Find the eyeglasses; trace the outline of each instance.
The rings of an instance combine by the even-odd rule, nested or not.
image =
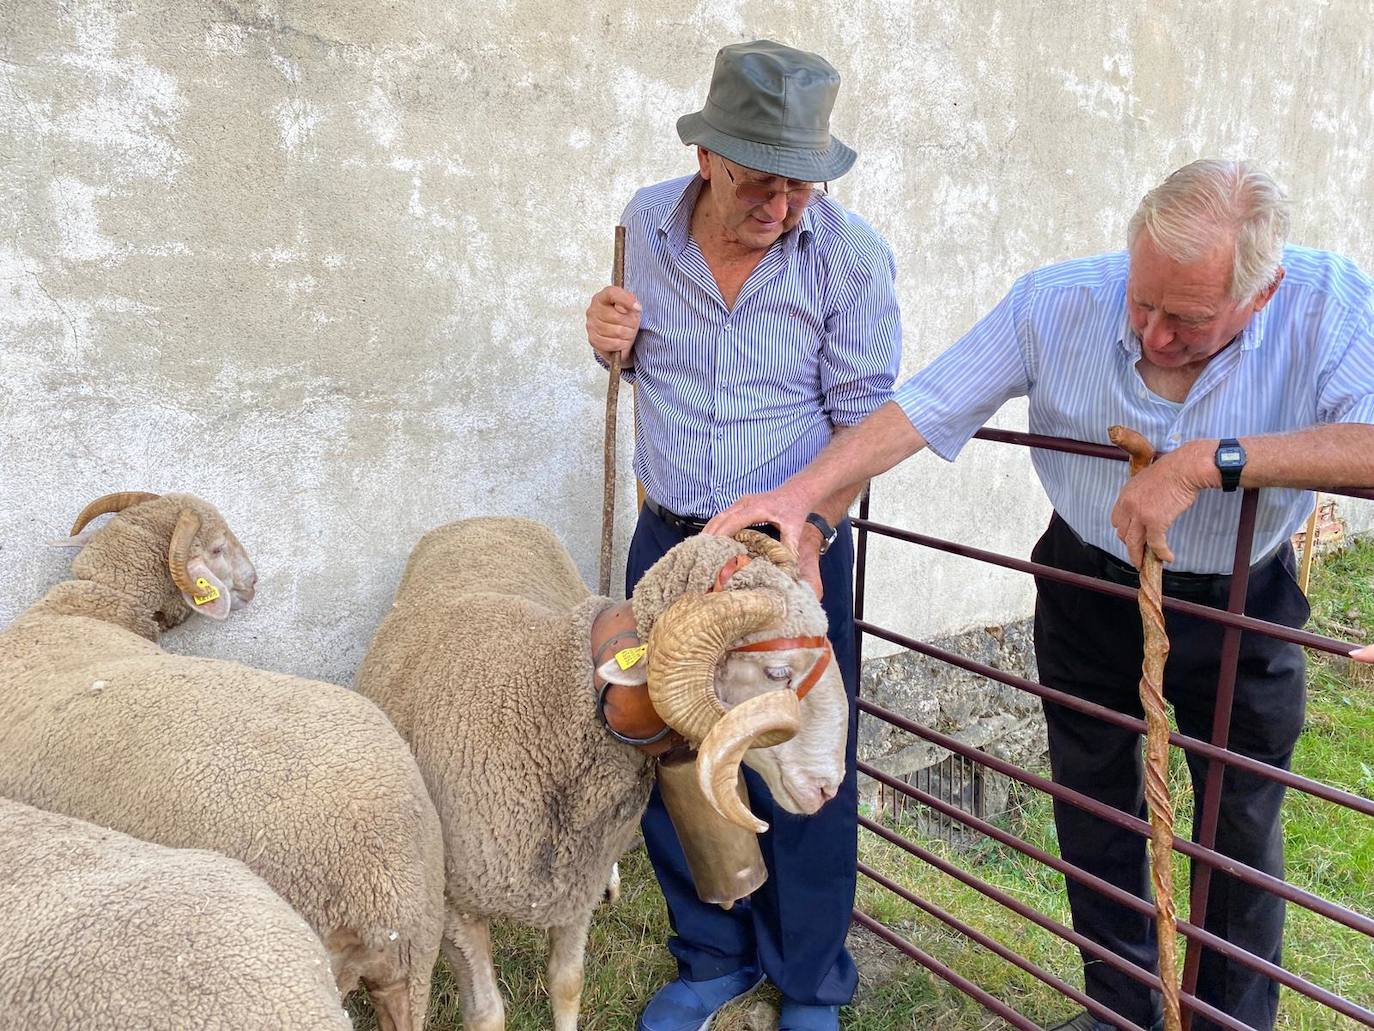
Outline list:
[[[792,210],[804,209],[825,192],[824,188],[818,189],[812,184],[796,188],[781,190],[775,189],[760,183],[735,178],[726,162],[722,157],[721,164],[732,184],[739,199],[752,206],[760,206],[770,203],[775,195],[780,193],[784,194],[787,207]]]

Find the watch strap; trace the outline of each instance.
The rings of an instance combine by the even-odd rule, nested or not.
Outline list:
[[[837,537],[837,532],[822,516],[815,512],[811,512],[806,517],[805,521],[816,528],[820,534],[821,538],[819,553],[824,555]]]

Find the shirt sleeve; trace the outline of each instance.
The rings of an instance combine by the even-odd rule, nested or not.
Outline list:
[[[833,425],[844,426],[857,424],[892,398],[892,388],[901,363],[901,323],[895,288],[895,264],[890,249],[879,239],[876,252],[867,260],[859,259],[846,275],[835,310],[826,320],[820,360],[820,385],[826,411]]]
[[[1010,398],[1027,394],[1031,386],[1030,328],[1026,318],[1033,285],[1033,272],[1018,280],[1004,299],[959,340],[898,388],[894,398],[934,453],[952,462],[973,434]]]
[[[1374,424],[1374,313],[1359,311],[1352,315],[1334,341],[1337,346],[1336,356],[1319,382],[1317,413],[1318,420],[1323,423],[1347,423]]]

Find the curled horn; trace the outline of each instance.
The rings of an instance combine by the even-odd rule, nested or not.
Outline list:
[[[171,537],[168,554],[168,567],[172,580],[179,590],[185,594],[193,594],[194,590],[187,568],[188,555],[190,547],[200,527],[200,518],[192,509],[184,508],[180,513],[177,523]]]
[[[764,558],[795,579],[799,574],[797,557],[791,549],[761,531],[749,529],[745,529],[736,533],[733,539],[744,545],[751,555]]]
[[[119,512],[146,501],[157,499],[161,495],[147,492],[118,492],[105,495],[89,503],[77,517],[70,532],[71,537],[77,535],[89,523],[100,515]]]
[[[700,743],[726,711],[715,691],[716,669],[727,647],[740,638],[781,620],[786,610],[783,598],[775,592],[764,590],[743,590],[684,596],[672,603],[655,622],[648,639],[648,691],[654,708],[665,722],[694,744]]]
[[[699,787],[716,812],[725,819],[745,829],[761,834],[769,826],[757,818],[740,798],[736,786],[741,762],[746,751],[755,747],[767,747],[788,740],[796,734],[800,726],[799,700],[793,690],[782,689],[765,692],[743,702],[726,712],[709,732],[698,749],[697,774]]]

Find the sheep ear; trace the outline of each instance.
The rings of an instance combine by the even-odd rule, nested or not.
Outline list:
[[[82,548],[98,533],[104,528],[102,527],[92,527],[72,536],[46,541],[47,546],[57,548]]]
[[[647,663],[642,659],[627,669],[622,669],[618,661],[612,658],[600,666],[597,671],[602,680],[616,685],[634,687],[642,686],[647,683]]]
[[[182,592],[182,596],[193,611],[212,620],[221,621],[228,617],[232,602],[230,590],[209,568],[202,558],[196,556],[187,562],[186,569],[194,588],[192,593]]]

